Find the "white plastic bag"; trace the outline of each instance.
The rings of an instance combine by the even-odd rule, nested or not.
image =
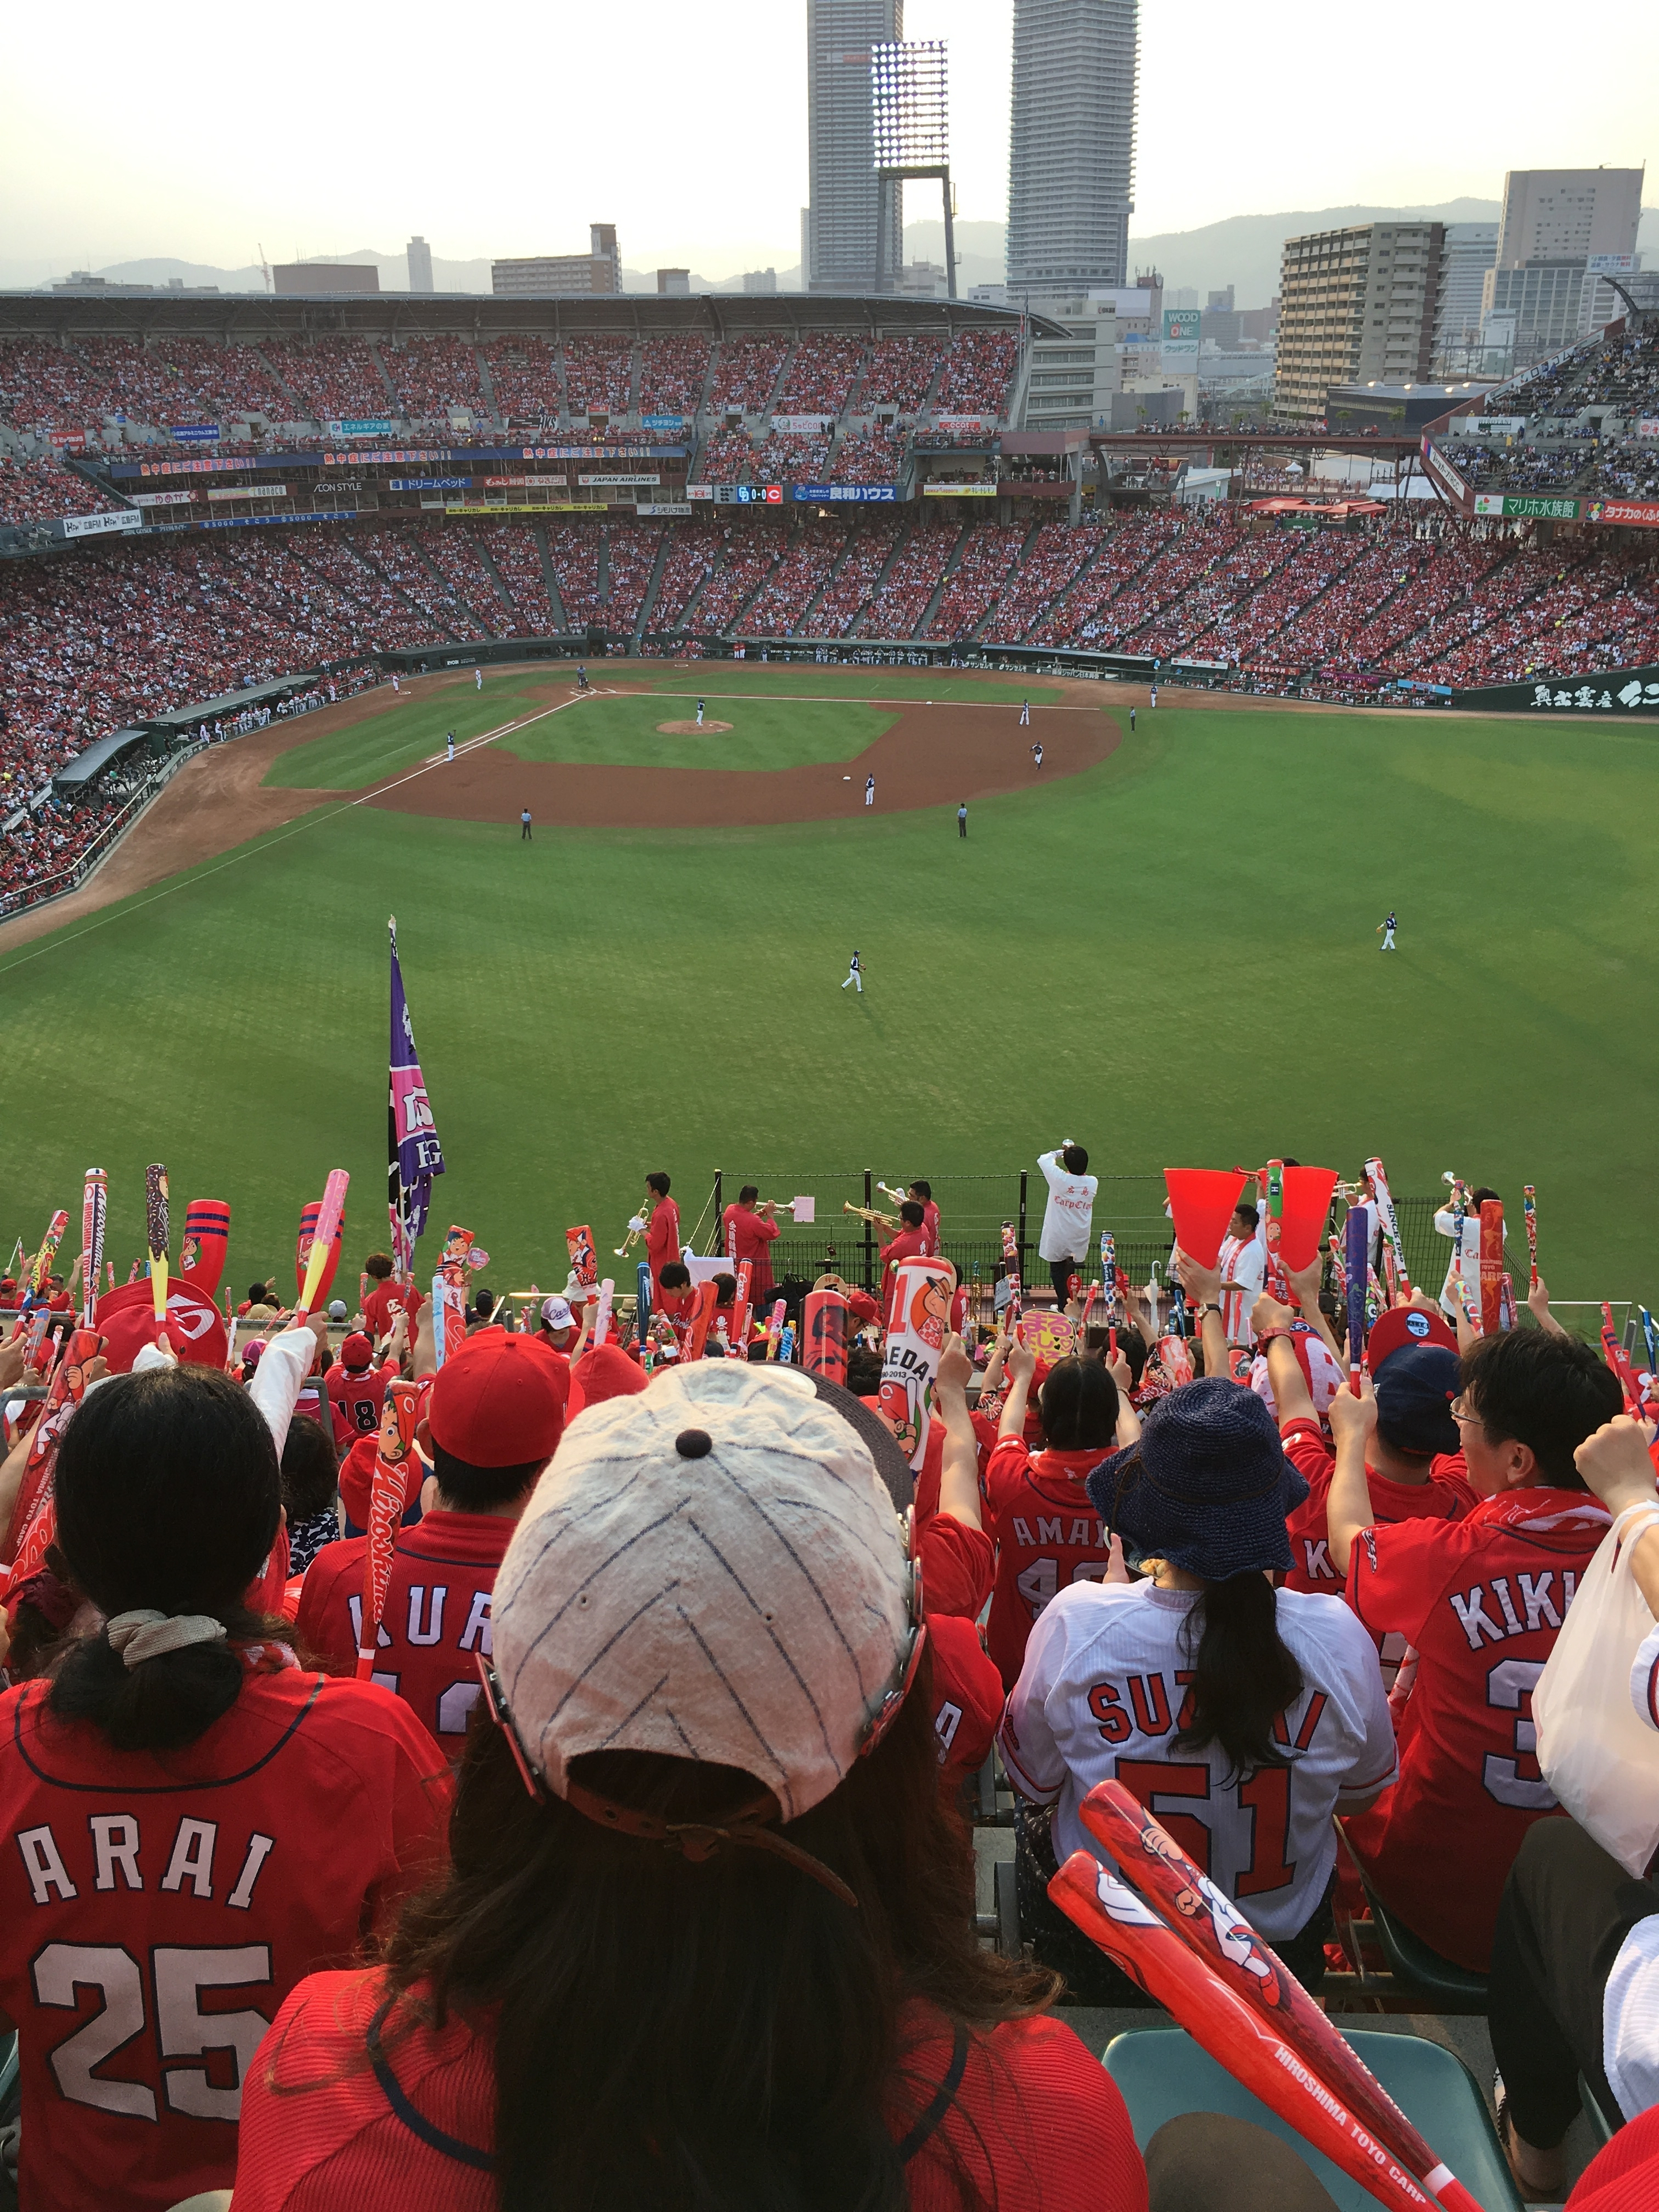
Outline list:
[[[1656,1622],[1628,1568],[1632,1540],[1659,1516],[1659,1506],[1644,1502],[1620,1513],[1585,1571],[1532,1698],[1537,1756],[1544,1777],[1563,1808],[1635,1879],[1644,1875],[1659,1844],[1659,1736],[1636,1712],[1630,1691],[1631,1668],[1638,1650]]]

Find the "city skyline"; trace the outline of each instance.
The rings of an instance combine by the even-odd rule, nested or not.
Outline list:
[[[382,30],[364,11],[301,8],[281,50],[188,0],[166,45],[125,52],[122,70],[76,83],[71,118],[60,82],[26,77],[15,90],[0,174],[10,218],[0,283],[16,285],[155,253],[226,265],[335,252],[423,234],[441,258],[579,252],[591,220],[615,222],[630,266],[696,265],[718,279],[750,267],[795,264],[807,185],[805,0],[732,0],[717,47],[684,41],[684,14],[661,0],[631,0],[629,48],[673,61],[665,127],[618,133],[612,105],[559,94],[553,120],[538,101],[486,99],[434,112],[434,133],[354,133],[340,105],[318,97],[317,54],[331,56],[327,82],[389,83]],[[1506,169],[1647,161],[1644,90],[1659,63],[1659,21],[1639,0],[1609,0],[1601,37],[1621,55],[1618,71],[1554,80],[1548,103],[1536,101],[1536,54],[1553,20],[1526,4],[1499,52],[1483,55],[1478,94],[1429,73],[1404,102],[1379,77],[1368,29],[1296,0],[1276,20],[1272,55],[1237,54],[1237,15],[1204,0],[1178,20],[1143,15],[1133,236],[1197,227],[1230,215],[1358,201],[1401,205],[1499,192]],[[963,221],[1006,220],[1012,0],[907,0],[904,35],[950,41],[954,168]],[[263,111],[280,118],[281,160],[228,159],[198,132],[142,137],[128,125],[149,104],[210,112],[257,69]],[[492,37],[532,58],[549,43],[544,19],[510,3],[491,22]],[[1444,15],[1412,0],[1392,27],[1430,46],[1444,33]],[[109,0],[94,0],[84,23],[95,44],[118,22]],[[1218,98],[1194,56],[1226,53],[1224,94]],[[1320,53],[1319,88],[1291,75],[1297,52]],[[1310,108],[1355,127],[1300,131]]]

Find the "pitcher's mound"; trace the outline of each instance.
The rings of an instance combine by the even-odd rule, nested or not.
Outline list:
[[[694,720],[678,720],[665,721],[656,726],[659,733],[673,735],[692,735],[721,733],[731,730],[733,725],[723,720],[706,719],[700,726]]]

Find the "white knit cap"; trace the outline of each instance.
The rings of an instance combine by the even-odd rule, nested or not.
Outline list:
[[[830,1796],[853,1765],[869,1723],[896,1682],[909,1644],[908,1573],[896,1518],[866,1446],[847,1421],[819,1401],[807,1376],[791,1370],[711,1360],[659,1374],[645,1392],[595,1405],[570,1423],[516,1530],[497,1577],[492,1607],[494,1660],[522,1747],[555,1794],[565,1795],[568,1761],[600,1748],[647,1751],[744,1769],[774,1793],[787,1822]]]

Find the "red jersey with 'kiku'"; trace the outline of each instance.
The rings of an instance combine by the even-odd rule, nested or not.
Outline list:
[[[394,1551],[372,1679],[400,1698],[451,1756],[458,1756],[469,1715],[481,1692],[477,1655],[492,1656],[490,1609],[495,1577],[517,1523],[506,1516],[461,1513],[438,1509],[399,1534]],[[368,1539],[362,1536],[329,1545],[314,1560],[303,1585],[295,1628],[297,1638],[324,1663],[343,1674],[355,1672],[362,1629],[363,1561]]]
[[[0,1815],[10,1843],[0,1856],[0,2006],[19,2027],[21,2068],[21,2199],[33,2212],[78,2212],[106,2204],[151,2212],[234,2182],[243,2086],[259,2043],[295,1984],[318,1968],[346,1964],[441,1863],[451,1788],[438,1748],[398,1701],[368,1684],[337,1681],[289,1666],[250,1674],[234,1705],[191,1744],[163,1755],[117,1752],[93,1725],[50,1717],[46,1681],[32,1681],[0,1697]]]
[[[1045,1450],[1034,1456],[1022,1439],[1008,1437],[990,1455],[985,1478],[991,1526],[998,1546],[997,1575],[988,1626],[988,1649],[1010,1692],[1018,1679],[1030,1627],[1059,1590],[1074,1583],[1103,1580],[1109,1563],[1109,1534],[1087,1495],[1085,1479],[1108,1455],[1110,1446],[1079,1450]]]
[[[1346,1833],[1378,1898],[1437,1953],[1474,1972],[1486,1972],[1503,1883],[1528,1827],[1559,1808],[1537,1764],[1530,1698],[1578,1584],[1610,1523],[1607,1512],[1588,1492],[1528,1486],[1483,1501],[1455,1523],[1419,1520],[1363,1530],[1352,1546],[1347,1587],[1348,1602],[1373,1636],[1399,1632],[1419,1654],[1412,1692],[1396,1714],[1401,1778],[1376,1808],[1349,1823]]]

